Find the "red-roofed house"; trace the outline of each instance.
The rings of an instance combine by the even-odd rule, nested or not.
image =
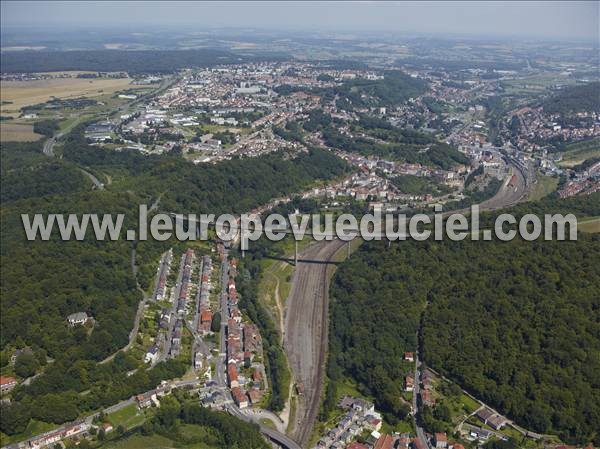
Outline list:
[[[445,433],[435,433],[435,438],[434,436],[435,441],[435,445],[436,449],[443,449],[447,448],[448,444],[448,442],[447,437]]]
[[[11,376],[0,376],[0,393],[4,394],[12,390],[17,384],[16,378],[15,378]]]
[[[250,400],[251,405],[253,405],[257,404],[261,401],[262,397],[262,393],[260,390],[256,389],[250,389],[248,392],[248,396]]]
[[[248,400],[246,395],[239,386],[238,386],[231,388],[231,392],[233,399],[238,407],[243,408],[249,407],[248,406]]]
[[[346,449],[368,449],[368,446],[365,445],[360,443],[354,442],[352,442],[346,446]]]
[[[374,449],[393,449],[393,440],[391,436],[387,434],[385,434],[380,436],[380,437],[375,444]]]
[[[412,441],[412,447],[415,449],[427,449],[427,448],[424,443],[423,444],[419,438],[414,438]]]
[[[239,386],[237,368],[235,364],[231,363],[227,365],[227,372],[230,388],[240,387]]]

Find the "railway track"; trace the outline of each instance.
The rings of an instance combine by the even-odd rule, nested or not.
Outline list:
[[[304,384],[305,394],[299,402],[294,425],[293,437],[302,446],[307,445],[319,408],[324,375],[328,341],[328,289],[332,258],[347,243],[339,240],[332,240],[312,245],[301,253],[299,263],[295,270],[293,284],[286,305],[286,335],[284,345],[290,364],[295,382]],[[321,263],[302,263],[302,259],[324,261]]]

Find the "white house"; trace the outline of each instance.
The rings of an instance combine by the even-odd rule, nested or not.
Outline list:
[[[147,363],[153,363],[157,360],[159,352],[157,346],[152,346],[145,355],[144,362]]]
[[[76,313],[70,314],[67,318],[67,320],[70,326],[81,325],[85,324],[90,318],[85,312],[78,312]]]

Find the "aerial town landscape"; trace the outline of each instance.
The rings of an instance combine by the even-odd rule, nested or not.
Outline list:
[[[18,1],[3,0],[1,59],[1,240],[0,438],[2,448],[395,449],[551,449],[600,447],[600,68],[597,2],[528,3],[529,11],[507,1],[498,17],[488,6],[456,4],[456,17],[468,24],[471,10],[482,16],[476,30],[462,35],[445,21],[446,10],[431,3],[326,2],[321,5],[250,2],[246,5],[189,2],[189,8],[157,2],[131,24],[115,17],[113,27],[103,27],[118,8],[89,2],[89,15],[68,4],[36,2],[56,28],[51,32],[32,20]],[[157,217],[196,213],[264,218],[273,213],[298,217],[319,214],[363,216],[378,211],[411,216],[444,211],[443,221],[459,214],[482,214],[472,240],[417,239],[321,238],[315,225],[300,241],[287,231],[278,240],[261,237],[245,249],[210,226],[206,239],[144,239],[139,205],[145,205],[153,227]],[[72,217],[120,215],[125,227],[112,238],[65,238],[64,227],[78,229]],[[536,226],[523,218],[570,213],[577,217],[576,240],[556,241],[563,221],[537,240],[525,237]],[[29,240],[25,215],[54,216],[61,231]],[[531,33],[485,33],[485,25],[497,31],[517,12],[527,17]],[[515,219],[502,225],[521,234],[510,241],[486,235],[508,213]],[[309,35],[291,25],[314,16],[321,30]],[[441,31],[412,28],[410,17],[437,23]],[[390,34],[361,30],[362,21],[389,29]],[[64,21],[66,15],[91,26],[86,32]],[[199,235],[192,219],[182,219],[189,233]],[[282,26],[262,27],[269,14]],[[133,14],[136,2],[124,2],[121,10]],[[236,27],[221,22],[228,13]],[[338,7],[347,14],[333,19]]]

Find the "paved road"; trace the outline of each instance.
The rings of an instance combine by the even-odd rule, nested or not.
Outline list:
[[[104,190],[104,184],[98,180],[98,178],[88,171],[82,168],[78,168],[93,182],[94,186],[100,190]]]
[[[233,404],[229,404],[226,408],[229,413],[247,422],[253,422],[258,424],[261,433],[262,433],[281,447],[287,449],[302,449],[298,443],[288,436],[280,432],[255,421],[253,418],[245,414],[237,407]]]
[[[293,438],[304,446],[308,442],[319,408],[325,365],[325,357],[327,349],[328,291],[330,269],[331,265],[324,263],[303,263],[301,259],[329,261],[338,250],[342,248],[345,242],[338,240],[320,242],[310,246],[299,255],[299,263],[294,272],[291,291],[286,302],[285,333],[284,345],[295,381],[304,384],[305,393],[299,402],[295,418]]]

